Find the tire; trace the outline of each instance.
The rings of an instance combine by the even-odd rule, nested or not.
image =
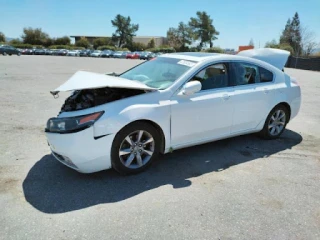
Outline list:
[[[111,153],[111,159],[113,168],[121,174],[124,175],[131,174],[135,174],[143,171],[149,167],[155,159],[159,158],[160,149],[160,145],[161,145],[159,132],[151,125],[147,123],[141,122],[136,122],[128,125],[118,132],[114,139],[112,146]],[[143,133],[139,141],[137,141],[141,132]],[[124,150],[126,151],[120,151],[120,149]]]
[[[8,54],[5,52],[3,52],[3,56],[6,56]]]
[[[259,133],[260,137],[270,140],[271,139],[275,139],[281,136],[281,135],[285,129],[287,124],[289,120],[289,111],[287,107],[283,105],[278,105],[272,109],[268,116],[266,120],[263,128]]]
[[[17,52],[17,56],[20,56],[21,55],[20,51],[18,54]]]

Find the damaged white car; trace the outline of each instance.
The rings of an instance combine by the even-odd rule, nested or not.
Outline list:
[[[237,55],[194,53],[185,53],[165,54],[137,66],[121,74],[114,76],[80,71],[76,73],[65,83],[51,93],[55,95],[62,91],[72,91],[71,95],[66,99],[57,117],[49,119],[45,131],[53,156],[62,163],[82,173],[89,173],[112,168],[123,174],[136,173],[146,169],[162,153],[167,153],[173,150],[239,135],[257,132],[266,139],[278,138],[284,130],[288,122],[296,116],[300,107],[301,97],[300,88],[296,81],[282,71],[289,55],[287,51],[271,49],[255,49],[241,52]]]

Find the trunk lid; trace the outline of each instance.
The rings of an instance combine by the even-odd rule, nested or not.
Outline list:
[[[63,84],[54,90],[49,92],[54,96],[58,94],[59,92],[64,91],[71,91],[89,89],[94,89],[107,87],[112,88],[138,89],[141,90],[157,90],[156,88],[152,88],[140,82],[126,79],[114,76],[97,73],[82,71],[78,71],[70,78]]]
[[[285,50],[268,48],[262,48],[258,49],[255,49],[245,50],[238,53],[239,56],[243,56],[257,59],[268,63],[281,70],[283,70],[284,67],[287,61],[290,54],[290,52]]]

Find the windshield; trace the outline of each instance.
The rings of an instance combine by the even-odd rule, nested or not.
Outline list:
[[[144,63],[137,66],[120,75],[120,77],[131,80],[135,80],[141,82],[150,87],[161,89],[165,89],[172,85],[175,81],[197,63],[195,62],[172,58],[159,57],[159,58],[144,62]]]

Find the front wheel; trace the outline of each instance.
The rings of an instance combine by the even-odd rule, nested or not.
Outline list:
[[[3,56],[6,56],[8,54],[5,52],[3,52]]]
[[[128,174],[132,174],[141,172],[150,166],[154,160],[158,158],[160,150],[160,137],[158,131],[151,125],[147,123],[140,122],[136,122],[127,126],[120,131],[116,136],[113,142],[111,153],[112,165],[115,170],[124,175]]]
[[[279,137],[283,132],[284,131],[289,119],[289,113],[288,108],[282,105],[278,105],[270,112],[265,122],[265,124],[263,128],[260,133],[260,136],[266,139],[275,139]]]

